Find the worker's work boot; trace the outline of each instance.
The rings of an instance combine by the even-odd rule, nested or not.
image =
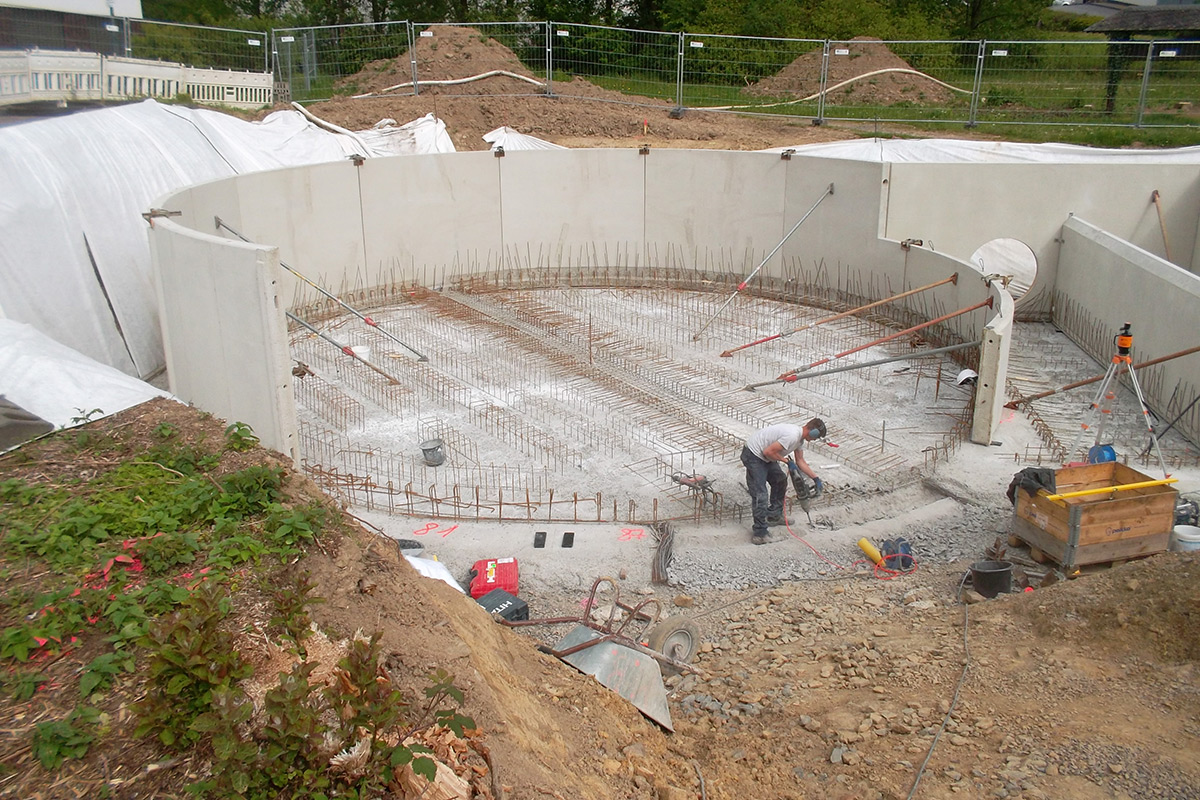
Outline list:
[[[791,526],[796,523],[793,518],[785,518],[781,515],[778,516],[772,516],[767,518],[767,525],[770,527],[775,527],[784,525]]]
[[[766,536],[754,535],[751,540],[752,544],[757,545],[761,545],[769,543],[770,539]]]

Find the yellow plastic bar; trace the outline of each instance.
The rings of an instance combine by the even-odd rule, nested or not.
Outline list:
[[[1048,500],[1057,500],[1119,491],[1136,489],[1176,483],[1178,478],[1167,478],[1160,480],[1146,481],[1128,484],[1097,488],[1047,496]]]

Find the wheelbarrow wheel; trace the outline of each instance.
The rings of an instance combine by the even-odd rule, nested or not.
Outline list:
[[[700,641],[700,632],[697,624],[684,616],[672,616],[661,621],[647,633],[647,647],[683,663],[690,663],[698,653]]]

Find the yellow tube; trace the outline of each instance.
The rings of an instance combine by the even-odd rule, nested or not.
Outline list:
[[[1161,480],[1155,480],[1095,488],[1060,494],[1047,495],[1047,500],[1056,500],[1114,492],[1172,484],[1178,482],[1178,478],[1166,478]]]
[[[857,545],[867,556],[874,564],[882,566],[884,560],[880,551],[865,537],[858,540]]]

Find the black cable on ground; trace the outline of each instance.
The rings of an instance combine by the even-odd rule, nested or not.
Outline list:
[[[912,786],[905,800],[911,800],[915,795],[929,761],[956,707],[970,664],[968,640],[968,605],[963,602],[963,627],[964,661],[962,671],[958,680],[950,706],[945,715],[942,724],[932,742],[926,756],[918,769]],[[962,589],[970,572],[963,575],[958,588],[958,595],[960,602]]]

